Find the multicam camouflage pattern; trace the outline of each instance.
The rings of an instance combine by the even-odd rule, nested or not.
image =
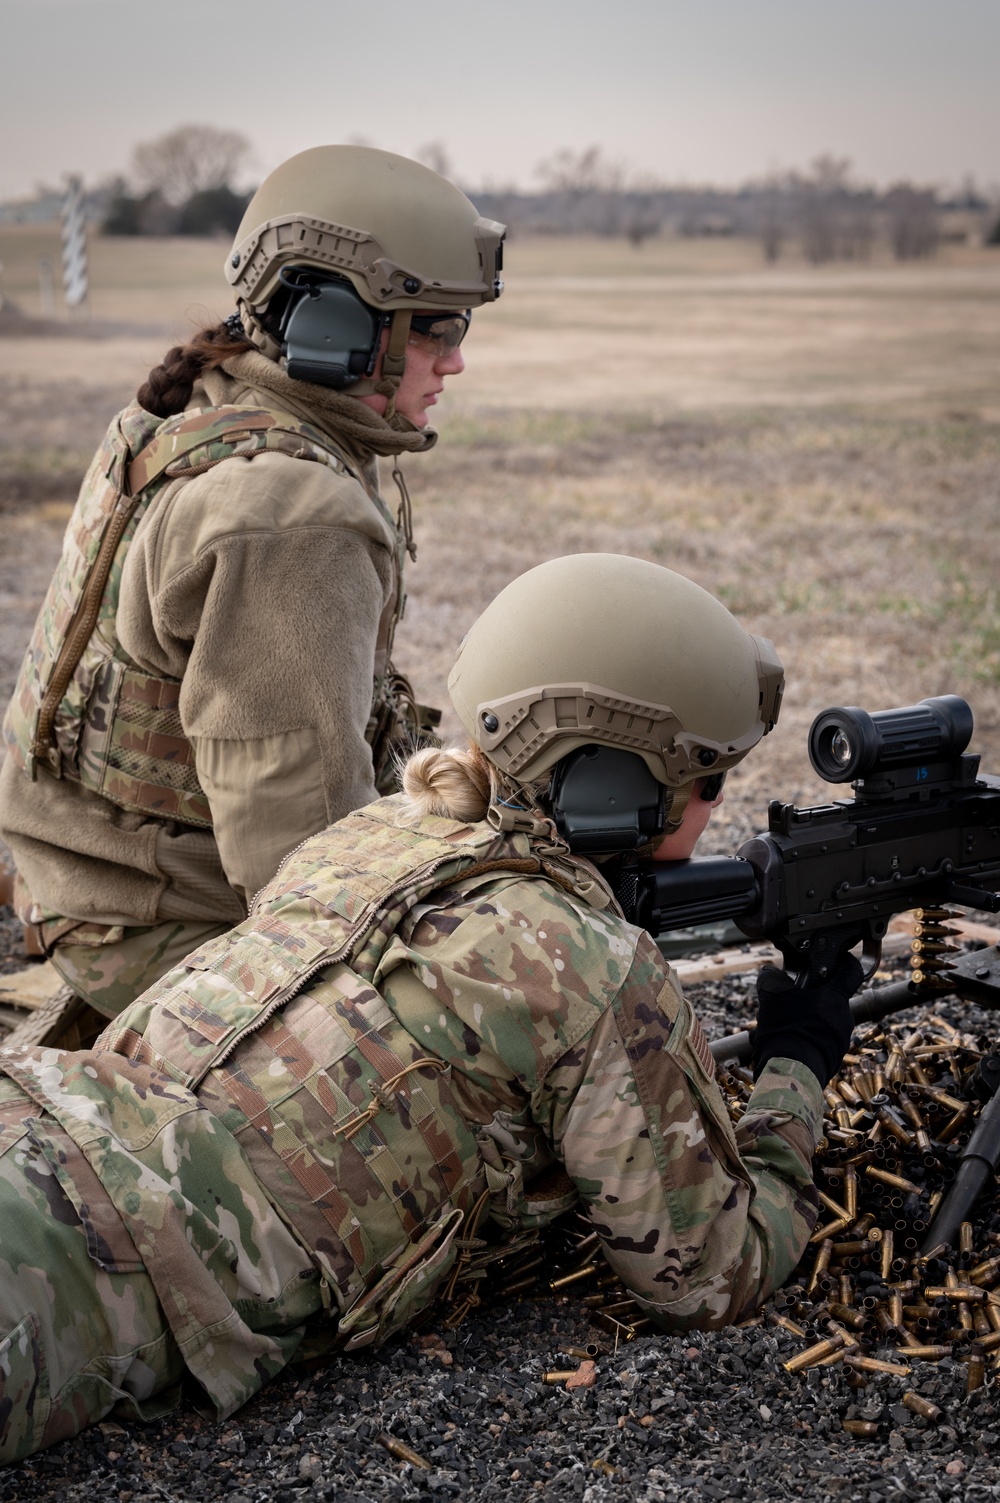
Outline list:
[[[183,1360],[224,1415],[273,1373],[326,1305],[338,1320],[319,1327],[347,1348],[382,1340],[426,1305],[453,1269],[462,1217],[485,1195],[492,1215],[513,1231],[553,1213],[531,1198],[531,1182],[562,1161],[612,1263],[656,1320],[669,1329],[718,1326],[741,1315],[791,1272],[816,1218],[809,1164],[822,1108],[818,1083],[800,1064],[773,1061],[735,1135],[715,1081],[705,1038],[649,936],[623,922],[596,870],[553,843],[434,818],[415,819],[401,797],[361,810],[292,852],[240,928],[202,948],[121,1015],[87,1054],[38,1050],[0,1062],[24,1093],[71,1138],[110,1199],[105,1205],[92,1179],[73,1203],[126,1228],[160,1300]],[[16,1404],[8,1420],[12,1434],[27,1423]],[[9,1272],[0,1236],[0,1287]]]
[[[737,1139],[716,1085],[705,1037],[647,934],[622,922],[594,869],[553,844],[433,818],[412,821],[405,799],[393,798],[359,811],[291,853],[239,929],[195,955],[119,1018],[106,1044],[160,1063],[216,1110],[242,1146],[286,1219],[321,1257],[344,1308],[449,1204],[464,1208],[486,1180],[494,1213],[512,1224],[525,1221],[524,1186],[555,1160],[565,1161],[614,1262],[657,1315],[674,1326],[723,1324],[787,1274],[800,1254],[816,1212],[809,1165],[821,1106],[815,1080],[799,1067],[764,1080]],[[493,1174],[477,1180],[470,1134]]]
[[[82,924],[71,929],[50,951],[51,963],[77,996],[83,999],[107,1019],[114,1018],[141,993],[182,962],[191,951],[228,931],[225,925],[176,921],[150,926],[114,926],[114,930]],[[44,938],[46,927],[39,926]],[[114,935],[109,943],[108,932]]]
[[[10,1460],[71,1434],[109,1411],[126,1394],[144,1404],[159,1396],[167,1408],[181,1368],[207,1387],[221,1414],[231,1413],[287,1362],[299,1343],[304,1322],[324,1308],[320,1276],[303,1249],[282,1225],[238,1148],[218,1120],[164,1076],[100,1050],[66,1053],[44,1048],[3,1054],[2,1102],[9,1105],[10,1132],[0,1139],[0,1203],[5,1211],[0,1248],[0,1460]],[[29,1153],[27,1142],[38,1143],[42,1157]],[[64,1280],[69,1299],[54,1293]]]
[[[114,419],[86,476],[66,533],[61,559],[38,617],[5,720],[4,735],[14,761],[32,778],[39,764],[56,776],[75,779],[119,807],[203,828],[212,825],[210,806],[199,784],[192,747],[184,734],[179,711],[181,681],[146,674],[132,661],[117,638],[116,619],[123,566],[138,523],[154,497],[175,479],[200,474],[226,459],[273,451],[325,464],[364,483],[326,434],[309,422],[272,408],[230,406],[185,413],[162,422],[134,403]],[[50,740],[39,734],[43,705],[85,596],[103,542],[121,530],[92,630],[56,709]],[[381,634],[389,646],[403,596],[399,584]],[[400,532],[378,494],[371,497],[395,531]],[[381,700],[381,677],[374,684],[374,702]],[[402,567],[402,542],[396,549],[397,573]]]
[[[184,1365],[132,1241],[75,1142],[10,1079],[0,1080],[0,1215],[3,1227],[0,1287],[0,1387],[4,1396],[0,1428],[0,1462],[9,1463],[78,1432],[120,1402],[123,1413],[150,1419],[172,1407]]]

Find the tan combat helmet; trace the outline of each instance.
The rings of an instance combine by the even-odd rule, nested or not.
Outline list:
[[[580,554],[548,561],[514,580],[494,599],[468,632],[448,680],[449,693],[464,728],[497,768],[520,784],[537,780],[567,754],[588,743],[610,744],[639,754],[660,782],[678,790],[707,774],[723,772],[740,762],[777,721],[784,671],[770,641],[748,634],[718,600],[692,581],[664,567],[632,557],[609,554]]]
[[[423,165],[392,153],[364,146],[332,145],[311,148],[289,159],[268,176],[249,203],[225,266],[248,337],[273,360],[281,355],[281,343],[262,325],[261,315],[291,268],[302,268],[344,279],[367,307],[391,318],[390,342],[382,365],[387,384],[377,387],[363,378],[349,383],[352,394],[396,388],[403,372],[411,311],[465,314],[469,309],[498,298],[504,287],[501,277],[504,226],[479,215],[474,205],[455,185]]]

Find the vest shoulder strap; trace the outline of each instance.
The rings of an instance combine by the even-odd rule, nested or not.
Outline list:
[[[312,423],[277,408],[231,405],[185,413],[167,421],[129,463],[127,474],[127,490],[133,497],[164,475],[174,477],[202,473],[229,456],[240,455],[247,457],[267,449],[289,453],[293,457],[332,463],[360,480],[355,468],[350,464],[331,438]]]
[[[31,750],[32,758],[47,761],[57,710],[96,626],[108,580],[122,538],[148,488],[164,476],[201,473],[235,454],[251,455],[264,449],[277,449],[299,458],[329,463],[355,475],[345,459],[318,427],[277,409],[232,405],[182,414],[162,424],[152,438],[112,476],[119,490],[117,501],[108,514],[97,551],[83,586],[77,607],[58,654],[38,715]]]

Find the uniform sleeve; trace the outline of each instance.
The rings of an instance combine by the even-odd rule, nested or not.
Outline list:
[[[129,552],[118,619],[122,643],[143,667],[183,678],[180,705],[183,728],[194,746],[198,776],[212,809],[214,829],[227,880],[248,899],[270,878],[282,857],[300,841],[376,797],[371,756],[365,737],[370,711],[378,624],[392,591],[392,562],[383,522],[356,481],[332,474],[326,466],[278,455],[262,455],[249,462],[235,459],[182,486]]]
[[[615,1003],[583,1044],[563,1057],[548,1077],[535,1108],[579,1191],[609,1260],[644,1310],[666,1329],[717,1328],[748,1314],[787,1278],[801,1256],[816,1219],[817,1200],[810,1164],[822,1116],[821,1089],[809,1070],[796,1062],[776,1059],[760,1079],[735,1133],[716,1081],[705,1034],[646,936]]]

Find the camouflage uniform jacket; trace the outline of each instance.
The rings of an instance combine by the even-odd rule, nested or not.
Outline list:
[[[458,1225],[482,1198],[507,1225],[534,1219],[530,1183],[549,1165],[563,1163],[614,1267],[652,1316],[668,1329],[721,1326],[746,1312],[789,1275],[816,1219],[810,1162],[822,1106],[818,1082],[794,1061],[772,1061],[735,1133],[716,1083],[704,1036],[649,936],[624,922],[595,870],[556,845],[436,818],[417,819],[397,796],[355,813],[289,856],[242,926],[190,958],[118,1018],[89,1056],[40,1051],[4,1066],[81,1147],[122,1217],[157,1287],[171,1292],[165,1307],[187,1363],[222,1409],[252,1386],[264,1332],[273,1371],[276,1340],[321,1292],[339,1314],[338,1341],[350,1347],[382,1339],[427,1303],[454,1265]],[[203,1177],[210,1176],[230,1250],[224,1288],[215,1293],[202,1216],[192,1237],[185,1218],[206,1200]],[[302,1252],[298,1271],[267,1304],[250,1298],[264,1266],[296,1271],[288,1233]],[[277,1215],[260,1215],[262,1196]],[[220,1173],[223,1144],[232,1163]]]
[[[365,744],[375,691],[378,698],[402,596],[403,537],[378,491],[375,459],[301,396],[312,389],[284,378],[287,390],[257,390],[221,372],[211,372],[184,414],[161,423],[134,404],[114,420],[84,484],[4,725],[11,757],[0,786],[0,820],[34,904],[21,917],[36,922],[62,917],[102,924],[187,920],[233,922],[291,845],[374,796],[371,754]],[[102,536],[114,545],[110,572],[83,653],[55,711],[51,740],[39,736],[39,709],[62,643],[77,627],[77,607]],[[124,531],[125,495],[138,497]]]

